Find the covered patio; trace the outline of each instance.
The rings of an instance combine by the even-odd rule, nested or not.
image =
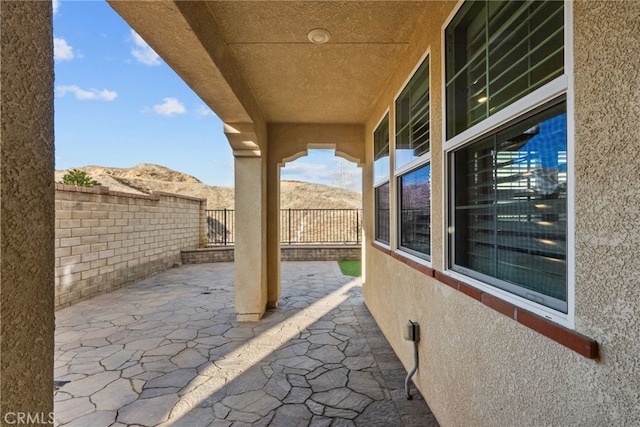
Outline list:
[[[286,262],[282,264],[283,292],[280,308],[268,311],[260,322],[237,322],[234,307],[234,263],[188,265],[169,270],[125,288],[82,302],[56,312],[55,419],[62,426],[158,425],[207,426],[295,426],[349,426],[437,426],[435,418],[412,383],[410,389],[413,399],[406,400],[404,386],[405,370],[363,303],[360,279],[342,275],[336,262]]]
[[[280,267],[279,194],[280,166],[313,148],[328,148],[363,167],[363,293],[367,306],[405,368],[413,363],[413,349],[399,333],[409,319],[420,323],[419,368],[414,380],[441,426],[639,425],[640,273],[638,266],[640,182],[639,62],[640,1],[499,2],[443,1],[342,2],[326,1],[107,1],[224,122],[224,130],[235,155],[236,263],[232,302],[230,276],[220,285],[213,270],[208,281],[189,286],[177,277],[163,286],[154,282],[188,269],[173,270],[132,287],[59,312],[59,316],[86,310],[55,328],[54,74],[52,8],[49,2],[1,1],[0,6],[2,77],[0,159],[0,341],[0,415],[4,422],[51,419],[54,380],[70,380],[57,391],[56,415],[62,424],[96,425],[103,415],[111,425],[196,424],[196,418],[222,410],[221,424],[278,423],[285,415],[303,423],[388,423],[378,413],[401,419],[407,414],[428,419],[401,396],[400,367],[388,347],[380,351],[366,331],[377,328],[367,315],[361,334],[350,317],[365,319],[356,287],[340,290],[349,280],[320,280],[328,289],[315,306],[307,299],[318,277],[302,274],[301,288],[293,293],[292,276]],[[509,168],[530,132],[556,119],[567,150],[553,150],[558,175],[548,175],[538,159],[521,170]],[[488,236],[505,235],[507,244],[516,240],[510,228],[499,226],[498,218],[519,229],[535,218],[537,230],[554,229],[555,241],[536,231],[537,247],[509,246],[509,257],[497,256],[507,245],[477,238],[465,212],[475,203],[514,208],[477,217]],[[403,221],[400,193],[416,172],[429,172],[430,217]],[[467,190],[491,185],[464,177],[486,175],[502,186],[504,177],[524,183],[505,197],[469,198]],[[540,244],[554,248],[557,281],[550,282],[537,273]],[[405,229],[419,229],[426,245],[417,254],[403,239]],[[531,267],[531,283],[511,283],[506,275],[525,264]],[[490,271],[466,261],[480,256],[507,269]],[[418,145],[405,137],[406,130],[429,124]],[[415,114],[403,114],[410,93],[417,94]],[[504,139],[515,139],[512,151],[498,157]],[[315,313],[313,319],[305,317],[334,297],[339,302]],[[476,78],[474,70],[489,76],[492,62],[496,79]],[[61,343],[54,372],[54,337]],[[533,177],[541,185],[537,190],[523,185]],[[177,288],[196,306],[182,305]],[[495,50],[499,39],[510,55]],[[324,380],[341,385],[323,390]],[[362,349],[348,347],[364,337]],[[518,198],[529,198],[521,212]],[[471,160],[486,157],[488,166]]]

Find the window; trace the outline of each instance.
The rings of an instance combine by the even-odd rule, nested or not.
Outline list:
[[[453,152],[455,192],[455,252],[453,269],[546,306],[565,312],[567,308],[566,244],[567,238],[567,170],[566,106],[563,102]]]
[[[429,56],[420,65],[396,100],[396,124],[395,169],[398,192],[398,209],[400,217],[398,228],[399,235],[398,244],[400,249],[416,256],[429,260],[431,252],[431,185],[430,146],[429,63]]]
[[[375,188],[375,239],[386,244],[390,244],[390,213],[389,192],[390,186],[389,182],[387,182]]]
[[[426,164],[400,176],[398,180],[400,223],[400,247],[419,256],[429,255],[431,251],[431,169],[430,164]]]
[[[390,174],[389,143],[389,116],[387,113],[374,132],[373,138],[374,142],[374,182],[376,185],[374,193],[375,203],[375,239],[386,244],[390,244],[390,207],[389,196],[390,186],[389,182]]]
[[[516,296],[514,302],[535,310],[545,307],[560,313],[569,313],[567,242],[571,232],[568,227],[569,152],[567,118],[564,33],[565,24],[564,3],[557,1],[466,1],[445,29],[446,121],[447,140],[445,144],[450,172],[449,267],[453,271]]]
[[[396,101],[396,127],[395,164],[398,169],[425,154],[429,152],[430,144],[429,99],[429,62],[427,57],[415,73]]]
[[[469,1],[464,4],[446,29],[446,70],[447,138],[451,138],[561,75],[564,71],[564,18],[562,1]]]
[[[390,173],[389,144],[389,116],[387,113],[374,132],[374,183],[381,181],[379,180],[389,179]]]

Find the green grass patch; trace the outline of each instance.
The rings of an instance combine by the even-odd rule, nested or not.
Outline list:
[[[339,266],[342,273],[344,275],[355,277],[361,277],[361,260],[342,260],[338,262]]]

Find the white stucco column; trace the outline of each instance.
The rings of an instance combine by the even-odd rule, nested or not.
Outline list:
[[[259,147],[257,133],[254,123],[224,123],[224,132],[233,150],[235,161],[235,254],[235,309],[238,321],[259,321],[266,310],[267,300],[267,234],[266,227],[267,212],[266,159]]]
[[[245,156],[249,153],[234,151],[235,161],[235,309],[239,321],[259,321],[265,311],[267,302],[266,213],[266,192],[264,159],[261,157]]]

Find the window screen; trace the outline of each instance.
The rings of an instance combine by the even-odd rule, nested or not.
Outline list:
[[[562,102],[493,134],[453,152],[454,207],[453,269],[549,307],[566,312],[567,306],[567,157],[566,103]]]
[[[427,57],[420,66],[401,93],[396,101],[396,128],[395,165],[397,169],[405,165],[424,154],[429,152],[430,144],[429,99],[429,58]]]
[[[390,184],[388,182],[375,188],[375,239],[389,245],[390,239],[390,211],[389,194]]]
[[[389,145],[389,115],[387,114],[374,132],[374,182],[377,182],[385,178],[389,178],[390,174]]]
[[[562,1],[466,1],[445,32],[446,59],[447,139],[451,138],[564,73],[564,6]]]
[[[429,163],[398,177],[398,185],[400,208],[400,246],[404,249],[417,252],[416,255],[429,259],[431,248],[431,198],[431,168]]]

